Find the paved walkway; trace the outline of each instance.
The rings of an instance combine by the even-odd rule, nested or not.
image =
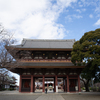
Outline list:
[[[48,94],[42,93],[20,93],[17,91],[0,91],[0,100],[100,100],[100,92],[89,92],[75,93],[46,93]]]
[[[99,94],[93,93],[95,94],[75,94],[67,95],[63,94],[61,95],[64,99],[65,100],[100,100],[100,92]]]
[[[19,95],[44,95],[42,94],[46,95],[51,94],[49,95],[54,94],[58,94],[56,95],[61,94],[61,95],[64,94],[92,94],[90,95],[95,94],[99,94],[100,96],[100,92],[82,92],[78,93],[77,91],[77,93],[73,92],[74,93],[65,93],[67,92],[59,93],[46,93],[48,94],[42,93],[20,93],[20,92],[16,90],[15,91],[11,91],[5,90],[7,91],[0,91],[0,95],[16,95],[14,94]]]
[[[64,100],[64,98],[59,94],[44,94],[46,95],[42,95],[35,100]]]

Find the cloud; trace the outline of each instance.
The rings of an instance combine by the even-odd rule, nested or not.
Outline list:
[[[95,11],[96,13],[100,13],[100,0],[96,1],[98,2],[95,2],[95,7],[96,5]]]
[[[98,19],[98,21],[93,25],[98,25],[96,26],[100,25],[100,19]]]
[[[87,10],[84,8],[80,9],[76,9],[75,11],[79,13],[85,12]]]
[[[73,15],[73,17],[79,19],[84,17],[80,15]]]
[[[80,2],[78,2],[79,7],[83,7],[82,3]]]
[[[82,13],[81,12],[81,10],[77,9],[76,8],[76,12]]]
[[[72,5],[70,4],[73,3],[77,1],[78,0],[57,0],[56,3],[53,3],[51,2],[52,0],[19,0],[0,0],[0,22],[4,25],[6,29],[12,30],[15,34],[15,36],[18,40],[22,40],[22,38],[44,38],[49,39],[53,38],[57,39],[57,38],[61,39],[64,38],[65,35],[67,30],[65,29],[63,25],[56,23],[57,19],[58,19],[61,12],[63,12],[64,9]]]
[[[74,15],[70,15],[66,16],[66,19],[70,22],[72,22],[74,18],[75,19],[79,19],[84,17],[80,15],[72,14]]]
[[[87,10],[84,8],[81,10],[85,12]]]
[[[93,18],[93,15],[91,14],[88,16],[91,18]]]

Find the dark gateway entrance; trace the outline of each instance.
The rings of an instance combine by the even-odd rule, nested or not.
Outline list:
[[[27,39],[23,39],[21,45],[16,45],[5,47],[16,60],[16,62],[12,64],[11,65],[11,71],[19,74],[20,76],[19,92],[45,92],[46,87],[48,91],[49,92],[79,92],[81,91],[80,86],[80,80],[79,76],[84,66],[75,66],[71,61],[71,52],[73,44],[76,41],[74,40],[39,40]],[[12,47],[14,49],[11,51]]]

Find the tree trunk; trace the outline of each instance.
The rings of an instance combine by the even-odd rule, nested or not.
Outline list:
[[[89,86],[88,88],[89,85],[89,80],[90,82],[89,78],[87,81],[85,81],[82,79],[81,79],[84,83],[84,85],[87,93],[88,91],[89,93]]]
[[[85,86],[86,92],[90,92],[89,91],[88,83],[84,84]]]
[[[86,92],[89,92],[89,86],[88,88],[89,84],[89,78],[86,83],[84,83],[86,90]]]

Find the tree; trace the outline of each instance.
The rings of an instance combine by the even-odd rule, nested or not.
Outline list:
[[[82,72],[81,75],[81,79],[84,83],[86,90],[87,91],[89,91],[88,87],[89,83],[89,80],[90,82],[91,78],[95,78],[97,73],[100,73],[100,67],[99,69],[100,63],[100,29],[96,29],[95,31],[86,32],[79,41],[76,41],[73,46],[73,51],[72,49],[71,56],[72,54],[71,61],[76,65],[80,65],[81,67],[82,63],[85,67]]]
[[[10,66],[11,62],[15,61],[14,60],[14,59],[5,48],[5,46],[9,46],[9,45],[14,43],[17,41],[13,38],[13,34],[9,33],[8,31],[4,29],[4,28],[0,23],[0,85],[3,84],[4,86],[4,82],[8,80],[6,78],[5,80],[5,75],[6,77],[9,73],[8,69],[7,71],[9,64]]]
[[[100,72],[99,74],[100,70],[99,68],[99,73],[98,71],[95,75],[94,83],[96,83],[100,82]]]
[[[7,75],[8,77],[10,73],[9,72],[9,71],[4,68],[0,68],[0,83],[1,89],[4,88],[5,88],[5,84],[9,82],[7,81],[9,81]]]
[[[9,89],[10,88],[12,84],[16,86],[15,83],[16,83],[16,79],[13,75],[12,77],[10,73],[7,69],[3,68],[1,69],[0,70],[0,90],[4,89],[6,85],[9,85]]]
[[[13,34],[9,33],[8,31],[4,29],[4,28],[0,23],[0,68],[6,68],[6,65],[10,64],[9,63],[14,61],[14,59],[10,54],[9,52],[10,52],[14,49],[10,49],[11,51],[8,52],[5,48],[5,47],[15,43],[17,41],[13,38]]]

